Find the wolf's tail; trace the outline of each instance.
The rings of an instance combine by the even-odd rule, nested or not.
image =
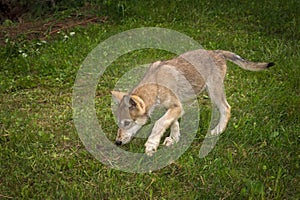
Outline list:
[[[223,51],[219,50],[215,53],[219,53],[223,55],[225,59],[230,61],[236,64],[242,68],[246,70],[255,71],[260,71],[268,68],[275,65],[273,62],[252,62],[245,59],[244,59],[238,55],[237,55],[234,53],[227,51]]]

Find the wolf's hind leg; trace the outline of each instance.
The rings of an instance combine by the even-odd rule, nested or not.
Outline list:
[[[173,145],[173,144],[178,142],[180,137],[180,129],[178,120],[177,120],[171,125],[171,129],[170,136],[165,139],[163,144],[166,146],[170,146]]]
[[[211,130],[211,135],[217,135],[221,133],[225,130],[230,117],[230,112],[231,108],[226,99],[225,92],[223,84],[223,82],[219,80],[220,81],[215,81],[214,84],[212,84],[207,87],[212,103],[216,105],[219,111],[219,113],[220,115],[218,124]]]

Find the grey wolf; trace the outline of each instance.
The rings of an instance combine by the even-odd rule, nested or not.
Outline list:
[[[180,135],[180,129],[178,120],[184,113],[182,103],[192,97],[193,94],[197,95],[206,89],[212,102],[217,106],[220,115],[218,124],[211,130],[211,135],[217,135],[225,131],[230,115],[231,108],[226,99],[224,88],[224,80],[227,68],[226,61],[230,61],[247,70],[254,71],[259,71],[264,70],[274,65],[272,62],[253,62],[246,60],[232,52],[220,50],[206,50],[200,49],[187,52],[170,60],[153,62],[149,67],[143,78],[136,87],[127,93],[116,91],[111,91],[112,95],[118,104],[117,115],[118,130],[116,140],[117,145],[125,144],[131,141],[133,137],[143,125],[145,125],[156,106],[163,106],[166,110],[163,116],[155,122],[152,131],[145,144],[145,153],[150,156],[157,150],[161,139],[166,130],[170,127],[170,135],[164,140],[163,144],[169,146],[179,141]]]

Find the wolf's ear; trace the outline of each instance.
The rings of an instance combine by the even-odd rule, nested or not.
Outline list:
[[[141,114],[145,113],[146,111],[145,103],[139,96],[135,95],[126,95],[124,96],[124,100],[125,104],[129,107],[129,109],[133,110],[134,109],[137,111]]]
[[[111,93],[115,102],[117,103],[121,103],[120,102],[125,95],[127,95],[127,93],[116,91],[111,91]]]
[[[132,97],[128,95],[124,95],[124,102],[126,106],[133,109],[134,108],[136,108],[137,104],[134,100],[135,99],[130,98]]]

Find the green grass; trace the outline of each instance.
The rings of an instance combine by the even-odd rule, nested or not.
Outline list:
[[[115,15],[112,4],[110,13],[111,17],[110,23],[72,29],[76,34],[65,41],[62,33],[53,40],[46,43],[35,41],[14,44],[1,47],[0,70],[0,199],[235,199],[300,199],[300,165],[300,134],[300,57],[299,4],[297,0],[282,1],[278,0],[268,1],[226,1],[207,0],[197,3],[190,1],[150,1],[142,3],[138,1],[121,1]],[[199,130],[194,141],[188,150],[175,162],[160,170],[143,174],[132,174],[112,169],[102,164],[89,153],[79,139],[72,120],[72,89],[78,69],[89,52],[100,42],[117,33],[133,28],[155,26],[173,29],[188,35],[208,49],[224,49],[233,51],[244,57],[256,61],[274,61],[276,66],[267,71],[255,73],[242,70],[230,63],[226,83],[226,91],[229,103],[232,107],[232,116],[227,129],[222,135],[213,151],[202,160],[197,156],[207,130],[210,118],[210,103],[206,98],[200,97],[201,107]],[[170,57],[169,53],[156,50],[141,50],[125,55],[112,64],[99,82],[96,94],[97,114],[110,138],[114,138],[117,127],[112,119],[110,111],[110,92],[119,77],[134,66]],[[143,142],[138,140],[125,147],[143,151]]]

